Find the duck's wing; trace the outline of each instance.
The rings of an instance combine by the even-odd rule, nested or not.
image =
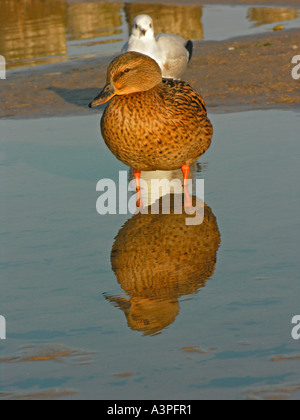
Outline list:
[[[172,110],[176,114],[183,115],[185,119],[189,115],[187,114],[193,115],[194,113],[197,117],[202,116],[207,116],[207,109],[204,100],[200,94],[192,88],[190,84],[186,82],[177,80],[167,79],[163,79],[163,89],[169,93],[164,96],[166,102],[170,102],[167,108]],[[173,106],[175,102],[176,106]]]

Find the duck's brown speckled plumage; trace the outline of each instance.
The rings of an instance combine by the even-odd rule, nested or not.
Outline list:
[[[155,82],[153,87],[147,90],[126,94],[117,94],[111,100],[105,111],[101,121],[101,131],[106,144],[115,156],[124,163],[133,168],[144,171],[161,170],[173,170],[194,163],[210,147],[213,131],[212,125],[207,116],[206,108],[202,97],[186,82],[167,79],[162,80],[160,72],[160,83]],[[117,78],[120,65],[117,58],[110,66],[108,73],[108,80]],[[155,68],[156,63],[150,58],[137,53],[127,53],[129,60],[141,59],[153,61],[153,73],[160,70]],[[118,67],[112,76],[113,67]],[[151,61],[147,62],[147,66],[152,65]],[[121,62],[125,58],[121,56]]]
[[[204,102],[201,96],[192,89],[189,84],[181,81],[164,80],[160,85],[148,91],[122,96],[115,96],[106,109],[101,122],[102,134],[106,144],[115,156],[128,166],[141,170],[171,170],[180,168],[184,164],[192,164],[209,148],[212,136],[212,125],[208,119]]]

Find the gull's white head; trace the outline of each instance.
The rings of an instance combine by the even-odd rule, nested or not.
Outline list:
[[[147,38],[152,38],[154,35],[153,21],[151,17],[147,15],[140,15],[136,16],[133,22],[132,33],[134,36],[140,39]]]

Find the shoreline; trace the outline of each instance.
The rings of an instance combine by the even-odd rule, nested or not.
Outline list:
[[[221,113],[265,109],[300,110],[300,80],[292,79],[292,58],[300,53],[300,29],[291,29],[278,32],[271,32],[255,35],[249,35],[228,39],[224,41],[198,41],[194,43],[194,54],[187,70],[182,79],[190,83],[204,97],[209,113]],[[3,83],[1,91],[4,98],[0,113],[0,119],[14,119],[80,115],[99,113],[99,109],[93,110],[88,109],[88,104],[104,85],[108,65],[115,55],[79,59],[77,60],[26,68],[18,68],[7,71],[7,78]]]

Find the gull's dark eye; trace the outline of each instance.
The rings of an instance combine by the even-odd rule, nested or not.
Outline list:
[[[136,23],[135,25],[135,29],[138,29],[138,25]]]
[[[149,27],[152,28],[152,24],[150,23]]]

